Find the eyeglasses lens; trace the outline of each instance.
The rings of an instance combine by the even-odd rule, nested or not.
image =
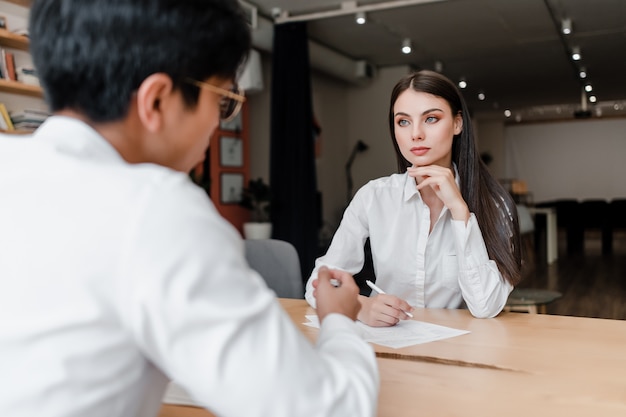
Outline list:
[[[220,105],[220,116],[223,121],[228,121],[233,119],[239,112],[241,108],[242,102],[230,97],[223,96]],[[239,87],[234,86],[230,91],[236,94],[241,94]]]

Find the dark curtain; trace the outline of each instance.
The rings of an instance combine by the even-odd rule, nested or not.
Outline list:
[[[280,24],[274,27],[274,34],[271,99],[270,180],[272,188],[272,211],[273,237],[290,242],[296,247],[300,258],[303,280],[307,281],[318,253],[319,199],[317,191],[313,133],[314,129],[312,106],[308,42],[306,22]]]

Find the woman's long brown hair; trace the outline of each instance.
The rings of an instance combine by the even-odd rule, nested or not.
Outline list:
[[[398,164],[398,173],[404,173],[411,164],[402,155],[395,136],[393,107],[400,93],[410,88],[415,91],[428,93],[445,99],[450,106],[453,115],[461,114],[463,122],[462,133],[454,136],[452,148],[452,161],[456,164],[460,179],[460,191],[467,204],[470,211],[476,215],[490,258],[494,260],[504,278],[514,286],[521,281],[521,244],[516,206],[510,194],[490,173],[480,157],[476,145],[469,111],[460,92],[450,80],[437,72],[423,70],[407,75],[398,82],[392,92],[389,113],[389,126]]]

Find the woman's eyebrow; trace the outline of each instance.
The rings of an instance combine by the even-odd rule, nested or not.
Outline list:
[[[443,110],[438,108],[433,108],[431,109],[426,110],[421,114],[423,115],[427,114],[431,112],[443,112]]]

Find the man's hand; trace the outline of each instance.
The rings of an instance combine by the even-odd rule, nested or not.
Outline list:
[[[345,271],[331,270],[325,267],[321,267],[318,272],[318,277],[313,283],[314,291],[314,295],[316,299],[317,314],[321,323],[328,314],[335,313],[342,314],[355,321],[361,307],[360,303],[358,299],[359,289],[354,280],[353,276]]]

